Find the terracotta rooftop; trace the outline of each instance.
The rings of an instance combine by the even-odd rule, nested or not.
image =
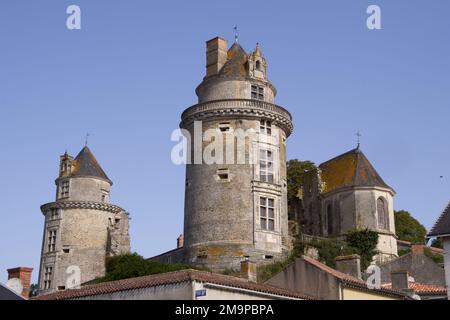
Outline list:
[[[292,298],[312,300],[314,299],[299,293],[262,284],[253,283],[245,279],[208,272],[192,270],[183,270],[174,272],[127,279],[90,285],[88,285],[79,289],[67,290],[53,293],[36,297],[35,300],[60,300],[73,299],[92,296],[124,291],[158,286],[192,281],[215,284],[235,288],[249,290],[257,292],[282,296]]]
[[[341,280],[343,284],[347,286],[352,287],[366,291],[371,292],[377,293],[383,295],[394,296],[404,298],[408,298],[406,294],[400,291],[382,287],[379,289],[369,289],[365,281],[341,272],[334,269],[316,260],[306,256],[301,256],[305,261],[325,272],[332,275],[337,278]]]
[[[423,284],[415,282],[410,282],[409,284],[409,288],[414,290],[416,294],[423,295],[446,295],[447,291],[446,287],[439,286],[426,284]],[[383,285],[384,288],[391,289],[392,287],[392,283],[388,283]]]
[[[450,201],[448,205],[446,208],[440,216],[428,235],[429,237],[442,236],[450,236]]]
[[[322,172],[322,179],[325,184],[325,188],[324,192],[328,192],[347,187],[381,187],[391,189],[383,180],[364,154],[359,148],[356,148],[335,158],[323,163],[319,167]]]

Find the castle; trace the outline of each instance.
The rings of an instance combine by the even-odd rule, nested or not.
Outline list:
[[[196,90],[198,103],[186,109],[181,116],[180,128],[192,139],[188,139],[188,158],[195,158],[195,149],[208,150],[208,140],[195,138],[200,123],[202,137],[211,129],[215,132],[215,140],[224,138],[225,143],[220,150],[216,149],[211,153],[227,153],[226,161],[210,163],[202,159],[186,164],[184,230],[176,249],[150,259],[170,263],[180,262],[217,271],[238,269],[242,260],[250,260],[262,265],[287,257],[292,247],[293,234],[288,225],[296,223],[300,232],[315,236],[342,237],[348,229],[366,227],[379,232],[380,259],[389,259],[397,255],[393,208],[394,190],[386,185],[359,148],[322,164],[317,171],[310,172],[308,182],[300,192],[301,208],[288,216],[286,155],[286,140],[293,130],[292,117],[288,111],[274,102],[277,90],[267,77],[267,63],[258,44],[250,54],[246,52],[236,40],[229,49],[226,40],[217,37],[206,42],[206,75]],[[57,200],[41,207],[45,217],[44,236],[39,284],[40,290],[44,292],[65,289],[68,267],[78,265],[81,270],[82,283],[103,275],[105,257],[129,251],[128,216],[124,210],[109,203],[109,191],[112,184],[86,146],[74,160],[67,153],[61,157],[60,175],[57,181]],[[233,150],[242,153],[243,161],[233,152],[230,157],[226,149],[231,143]],[[236,132],[253,133],[244,135],[236,147]],[[231,134],[232,141],[225,139]]]

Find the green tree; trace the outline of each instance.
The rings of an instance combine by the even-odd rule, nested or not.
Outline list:
[[[106,272],[105,276],[96,280],[96,282],[104,282],[137,277],[154,274],[169,272],[192,268],[188,265],[180,264],[165,264],[147,260],[136,253],[131,254],[127,254],[111,257],[106,259]]]
[[[305,172],[312,170],[317,169],[316,165],[310,161],[301,161],[297,159],[287,161],[287,181],[288,197],[288,201],[295,201],[298,197],[298,193],[299,189],[303,186],[303,176]]]
[[[361,268],[363,272],[367,269],[373,260],[374,255],[378,253],[376,249],[378,242],[378,233],[371,230],[367,229],[359,230],[360,229],[350,230],[346,235],[346,240],[348,247],[349,245],[348,252],[358,254],[361,258]]]
[[[419,243],[424,244],[425,242],[426,232],[427,234],[426,228],[407,211],[402,210],[400,211],[395,211],[395,219],[396,233],[400,240],[407,241],[414,243]]]

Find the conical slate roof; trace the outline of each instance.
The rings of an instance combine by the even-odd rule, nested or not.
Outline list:
[[[364,154],[359,148],[356,148],[324,163],[319,166],[322,172],[322,180],[325,184],[325,192],[329,192],[338,189],[346,187],[379,187],[391,189],[383,180]]]
[[[108,178],[106,174],[101,167],[95,157],[87,146],[85,146],[76,157],[73,162],[73,167],[72,171],[71,176],[76,177],[93,177],[102,179],[107,181],[112,184],[112,181]]]
[[[227,57],[228,61],[224,65],[220,71],[219,74],[220,77],[242,78],[246,77],[247,73],[245,66],[247,59],[247,54],[243,48],[236,42],[235,42],[227,52]]]
[[[438,219],[437,221],[429,233],[428,236],[432,237],[439,236],[450,236],[450,202],[447,207]]]

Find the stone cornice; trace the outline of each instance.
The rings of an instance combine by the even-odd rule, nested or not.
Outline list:
[[[195,121],[209,120],[213,118],[227,117],[246,118],[267,119],[271,121],[276,125],[280,127],[285,131],[288,137],[293,131],[292,116],[288,111],[282,107],[274,104],[263,101],[248,99],[228,99],[226,100],[218,100],[210,101],[194,105],[185,110],[182,115],[182,120],[180,124],[180,128],[186,128]]]
[[[84,209],[97,210],[104,211],[112,213],[116,213],[125,212],[125,210],[117,206],[111,204],[96,202],[71,201],[70,201],[59,201],[45,204],[41,206],[41,210],[44,215],[48,210],[53,209]]]

